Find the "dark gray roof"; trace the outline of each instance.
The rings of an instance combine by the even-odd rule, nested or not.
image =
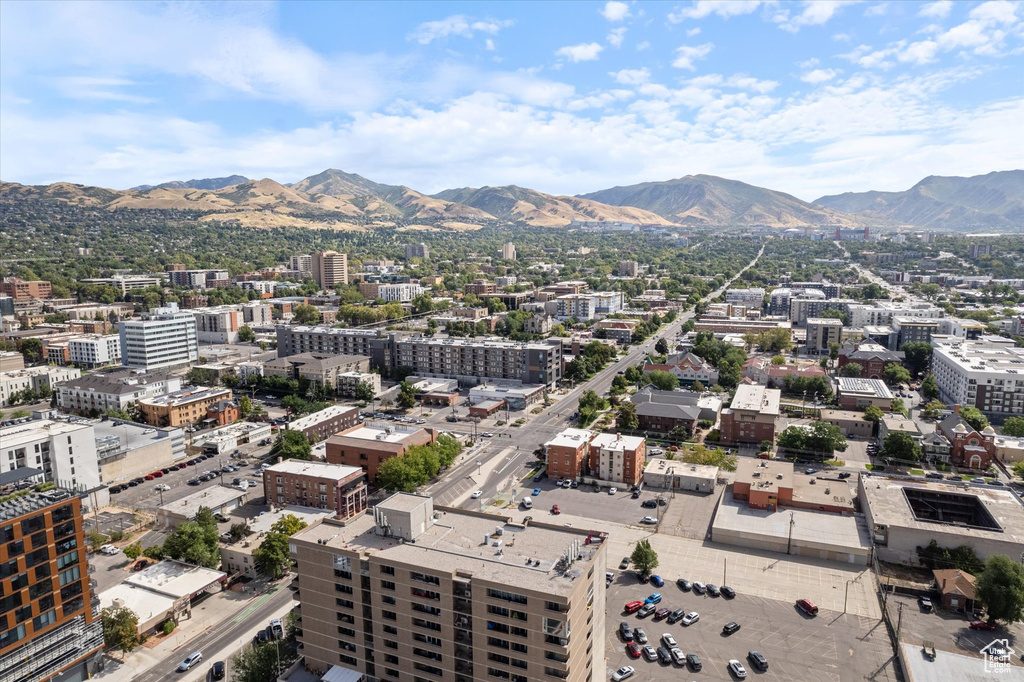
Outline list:
[[[43,470],[29,467],[20,467],[12,470],[0,473],[0,486],[5,486],[14,483],[36,476],[43,474]]]
[[[695,407],[699,404],[700,394],[695,392],[681,391],[666,391],[660,390],[649,384],[636,392],[629,400],[638,405],[649,402],[682,406],[691,406]]]
[[[693,421],[698,419],[700,414],[700,409],[695,406],[678,405],[674,404],[654,402],[647,401],[637,405],[637,414],[641,416],[660,417],[676,419],[681,419]]]

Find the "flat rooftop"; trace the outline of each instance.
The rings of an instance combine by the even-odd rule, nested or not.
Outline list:
[[[1009,344],[995,341],[989,337],[979,340],[967,340],[950,337],[942,337],[942,339],[934,343],[934,352],[941,354],[947,362],[956,364],[964,371],[980,371],[1014,373],[1024,375],[1024,349],[1014,347],[1012,341]]]
[[[610,450],[633,451],[644,445],[645,441],[644,437],[632,436],[624,436],[620,434],[600,433],[590,442],[593,447]]]
[[[764,387],[766,386],[741,384],[736,389],[730,408],[734,410],[742,410],[755,411],[767,415],[778,415],[781,396],[781,391]]]
[[[676,476],[709,479],[716,479],[719,471],[718,467],[707,465],[690,464],[680,461],[657,458],[649,461],[645,468],[645,475],[650,474]]]
[[[440,514],[436,522],[419,536],[414,543],[398,543],[396,539],[377,535],[373,515],[367,514],[344,526],[328,520],[300,532],[294,537],[310,543],[322,542],[329,546],[370,556],[380,555],[388,560],[445,572],[459,571],[472,574],[475,579],[502,583],[511,587],[563,595],[570,593],[574,586],[574,578],[584,575],[594,554],[602,545],[585,545],[588,531],[538,524],[518,525],[500,516],[474,513],[448,508],[435,508]],[[570,565],[568,572],[555,568],[562,556],[577,542],[582,557]],[[423,501],[413,496],[415,507]]]
[[[909,528],[928,533],[941,532],[965,537],[986,538],[1005,542],[1024,543],[1024,507],[1014,493],[1007,489],[998,489],[985,486],[971,486],[965,489],[963,485],[950,482],[906,480],[873,475],[862,475],[861,486],[863,496],[875,524],[903,528]],[[991,529],[975,526],[970,527],[949,521],[926,520],[917,514],[912,508],[905,489],[913,496],[924,492],[973,497],[984,508],[985,512],[1002,530]]]
[[[360,427],[333,436],[340,437],[391,443],[402,443],[406,438],[424,429],[419,427],[396,424],[384,421],[367,421]]]
[[[781,488],[794,488],[794,467],[792,463],[784,460],[764,460],[748,457],[738,457],[735,475],[735,482],[750,483],[752,489],[776,492]]]
[[[226,578],[226,574],[215,570],[171,560],[163,560],[138,572],[133,572],[122,581],[126,584],[175,599],[195,594],[202,591]]]
[[[362,468],[337,464],[320,463],[294,459],[289,459],[269,467],[268,471],[274,473],[285,473],[293,475],[303,475],[334,480],[341,480],[357,473],[362,473]]]
[[[122,582],[99,594],[100,605],[101,609],[112,607],[115,602],[130,609],[138,616],[140,624],[146,623],[152,619],[164,616],[174,605],[176,598],[155,592],[126,582]]]
[[[855,504],[856,494],[847,481],[834,478],[823,478],[815,476],[794,476],[793,501],[805,504],[835,507],[842,507],[851,514],[856,511]]]
[[[224,388],[196,386],[166,394],[140,400],[140,402],[153,405],[176,406],[200,400],[214,398],[221,396],[226,396],[231,394],[230,389]]]
[[[24,423],[0,428],[0,445],[4,450],[13,449],[38,440],[75,432],[91,428],[91,424],[66,421],[57,421],[46,419],[40,420],[30,420]]]
[[[594,432],[584,429],[568,428],[559,433],[550,440],[545,443],[545,447],[551,446],[555,446],[571,448],[577,448],[584,443],[589,443],[594,436]]]
[[[875,379],[871,379],[852,377],[838,377],[839,392],[845,394],[856,394],[891,399],[894,397],[892,393],[882,380]]]
[[[289,423],[287,427],[291,430],[303,430],[319,423],[353,411],[358,413],[358,407],[339,405],[331,405],[324,409],[313,413]]]
[[[305,522],[308,527],[312,526],[326,518],[334,517],[336,512],[309,507],[288,505],[287,506],[262,513],[246,521],[253,533],[247,537],[239,540],[237,544],[249,541],[252,549],[256,549],[260,543],[252,540],[258,539],[260,534],[269,532],[274,524],[285,517],[291,515]]]
[[[221,485],[216,485],[163,505],[160,509],[166,513],[188,518],[192,518],[197,510],[203,506],[214,509],[235,500],[246,498],[246,492],[238,489]]]
[[[733,499],[731,491],[726,490],[714,518],[713,528],[752,535],[759,535],[785,540],[792,531],[792,538],[806,546],[810,545],[857,554],[866,554],[870,551],[871,541],[867,525],[862,516],[846,515],[785,507],[777,511],[752,509],[744,502],[738,502]]]
[[[71,492],[63,489],[56,489],[40,493],[34,492],[0,503],[0,521],[12,520],[24,515],[29,514],[53,505],[71,500],[73,496]]]

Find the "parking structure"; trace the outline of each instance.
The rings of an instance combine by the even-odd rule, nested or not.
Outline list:
[[[817,617],[806,616],[791,603],[740,594],[733,598],[704,596],[681,590],[675,583],[675,578],[688,576],[662,573],[666,583],[661,589],[640,583],[632,571],[620,571],[608,589],[606,624],[608,674],[626,664],[637,669],[636,680],[677,680],[686,675],[699,675],[702,680],[735,680],[726,666],[732,658],[741,661],[747,671],[748,679],[773,680],[780,682],[841,682],[870,679],[880,682],[895,682],[897,678],[891,662],[892,649],[885,627],[876,619],[821,610]],[[702,665],[701,672],[672,663],[668,664],[629,657],[618,629],[621,621],[643,628],[652,644],[658,647],[663,633],[670,633],[685,654],[697,654]],[[699,612],[700,619],[690,626],[626,614],[621,610],[627,602],[644,599],[654,590],[663,593],[662,607]],[[768,671],[758,671],[748,658],[748,651],[759,651],[768,659]],[[741,628],[731,634],[723,634],[723,627],[730,622],[737,622]]]

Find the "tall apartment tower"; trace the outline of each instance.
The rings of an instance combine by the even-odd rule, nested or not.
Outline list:
[[[553,679],[577,682],[605,677],[605,543],[587,543],[589,531],[450,509],[435,512],[431,497],[398,492],[366,514],[343,523],[329,518],[290,538],[292,557],[297,560],[302,643],[307,667],[320,674],[354,672],[377,680],[463,682],[492,679],[520,682]]]
[[[98,599],[93,595],[88,565],[80,499],[66,490],[57,489],[42,493],[35,493],[0,504],[0,582],[3,598],[0,602],[0,674],[5,681],[38,682],[63,674],[68,679],[85,679],[89,677],[88,663],[91,656],[102,652],[103,638]]]
[[[184,366],[198,361],[198,342],[196,318],[192,313],[179,311],[176,303],[171,302],[165,307],[152,309],[140,318],[120,322],[121,361],[123,365],[150,370]]]
[[[424,243],[420,243],[418,244],[410,244],[405,246],[405,256],[407,260],[414,258],[429,259],[429,247]]]
[[[312,258],[312,264],[313,278],[321,289],[329,289],[340,283],[347,284],[348,269],[347,264],[347,254],[341,254],[334,251],[325,251],[314,254]]]
[[[303,273],[303,275],[308,275],[312,276],[313,270],[313,256],[309,254],[291,255],[289,266],[291,270],[294,270]]]
[[[516,260],[516,249],[513,243],[509,242],[504,244],[501,249],[500,254],[501,258],[505,260]]]

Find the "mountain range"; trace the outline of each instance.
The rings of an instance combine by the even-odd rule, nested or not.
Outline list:
[[[578,196],[560,196],[516,186],[447,189],[430,196],[404,186],[378,183],[356,174],[330,169],[287,186],[271,179],[253,180],[239,175],[138,186],[128,190],[114,190],[60,182],[40,187],[0,182],[0,200],[49,199],[80,206],[113,209],[175,209],[202,212],[201,220],[231,221],[250,227],[290,226],[365,229],[383,225],[443,222],[469,227],[495,221],[559,228],[580,221],[617,222],[693,226],[742,226],[763,225],[776,228],[839,226],[909,227],[939,229],[1020,229],[1024,224],[1024,170],[996,172],[970,178],[929,176],[905,192],[862,192],[825,196],[810,204],[785,193],[711,175],[694,175],[666,181],[610,188]]]

